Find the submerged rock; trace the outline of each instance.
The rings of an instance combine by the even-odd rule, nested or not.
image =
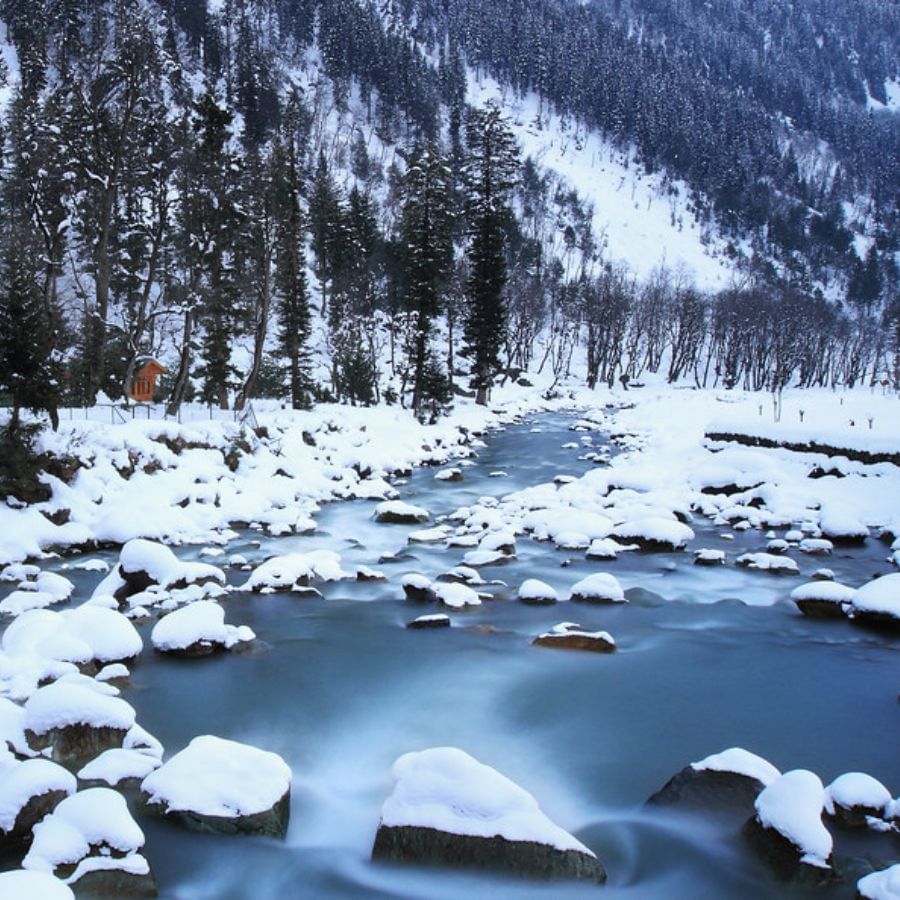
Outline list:
[[[677,773],[658,791],[649,798],[648,803],[656,805],[677,805],[696,808],[732,810],[748,815],[753,812],[755,800],[762,790],[780,776],[779,771],[766,760],[741,748],[731,748],[689,765]]]
[[[249,745],[206,735],[194,738],[188,746],[143,780],[141,788],[148,809],[179,822],[192,830],[220,834],[259,834],[284,838],[289,821],[291,770],[278,755]]]
[[[602,883],[607,875],[594,853],[546,817],[530,794],[495,770],[484,765],[457,748],[442,747],[400,756],[393,768],[395,789],[384,805],[372,852],[373,859],[504,870],[535,877],[590,879]]]

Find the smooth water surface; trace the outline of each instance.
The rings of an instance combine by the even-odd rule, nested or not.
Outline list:
[[[142,815],[148,855],[163,898],[264,898],[456,897],[565,898],[604,895],[617,898],[759,898],[795,896],[749,853],[739,834],[740,821],[643,808],[644,800],[687,763],[737,744],[762,755],[783,770],[809,767],[827,783],[844,771],[865,771],[900,791],[897,641],[838,622],[807,621],[788,601],[771,606],[744,606],[741,597],[785,599],[800,579],[736,569],[694,567],[690,553],[624,553],[615,562],[594,562],[522,536],[516,563],[481,571],[508,584],[489,588],[496,598],[476,610],[452,613],[453,629],[409,632],[404,623],[430,609],[404,601],[399,577],[412,570],[434,577],[461,562],[465,549],[406,544],[407,527],[372,523],[373,504],[358,500],[324,508],[316,535],[273,539],[250,532],[227,548],[253,558],[322,546],[342,552],[345,569],[364,564],[384,571],[388,583],[335,582],[322,587],[325,598],[235,593],[225,600],[228,622],[251,625],[260,639],[249,652],[188,661],[168,660],[145,648],[125,695],[140,720],[173,754],[197,734],[213,733],[279,752],[294,769],[291,827],[286,841],[197,835]],[[609,872],[608,885],[547,884],[476,873],[374,864],[368,859],[383,800],[391,790],[391,764],[403,752],[441,745],[457,745],[533,792],[547,815],[595,850]],[[489,494],[496,496],[592,466],[561,444],[574,440],[571,416],[549,415],[492,434],[462,483],[435,482],[433,469],[418,470],[400,489],[402,498],[442,515]],[[612,571],[629,591],[629,605],[528,607],[512,599],[526,577],[540,577],[566,596],[571,583],[594,571]],[[888,571],[885,546],[871,542],[825,559],[794,554],[804,576],[825,564],[851,585]],[[614,634],[619,652],[607,655],[532,647],[532,636],[566,619]],[[722,529],[698,518],[694,547],[720,547],[733,556],[766,545],[759,531],[721,540]],[[873,859],[889,862],[898,846],[874,834],[863,845]],[[75,603],[88,595],[98,576],[66,571],[81,587]],[[855,878],[816,896],[852,898]],[[838,836],[837,856],[862,852]],[[379,557],[401,551],[405,559],[378,564]],[[182,548],[181,555],[195,558],[199,548]],[[247,574],[230,571],[234,584]]]

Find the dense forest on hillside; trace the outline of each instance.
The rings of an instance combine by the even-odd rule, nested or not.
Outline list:
[[[16,64],[0,68],[9,99],[0,124],[0,384],[14,408],[46,409],[126,395],[140,359],[158,355],[170,364],[161,395],[172,412],[187,398],[241,408],[253,395],[285,396],[298,408],[322,399],[410,404],[422,417],[436,415],[456,390],[471,390],[486,403],[493,382],[534,364],[562,377],[583,354],[589,385],[658,371],[699,384],[777,390],[793,380],[806,385],[897,379],[900,115],[866,108],[884,102],[899,48],[891,3],[851,3],[837,22],[820,3],[712,3],[428,2],[254,0],[0,0],[0,14]],[[677,267],[641,281],[602,256],[589,209],[576,191],[519,151],[501,107],[472,108],[466,103],[467,73],[483,71],[624,146],[635,146],[646,171],[665,170],[688,186],[691,211],[731,240],[735,285],[714,295],[702,291]]]

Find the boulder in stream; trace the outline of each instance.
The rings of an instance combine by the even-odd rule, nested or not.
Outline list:
[[[519,601],[527,605],[551,605],[557,603],[558,599],[558,593],[552,586],[538,579],[526,579],[520,586],[518,590],[517,597]]]
[[[867,827],[870,820],[882,821],[888,817],[893,805],[893,799],[887,788],[878,780],[867,774],[859,772],[850,772],[837,777],[826,789],[825,808],[827,815],[842,826],[853,828]]]
[[[430,517],[428,511],[423,508],[397,500],[390,500],[379,503],[376,507],[374,514],[375,520],[380,523],[395,524],[418,524],[426,522]]]
[[[780,772],[766,760],[742,748],[734,747],[692,763],[677,773],[658,791],[649,798],[648,803],[655,805],[676,805],[686,807],[707,809],[734,810],[746,816],[753,812],[755,800],[762,790],[780,776]]]
[[[616,649],[616,643],[613,637],[606,631],[599,631],[591,632],[584,630],[579,624],[566,622],[554,626],[551,631],[540,634],[533,640],[533,644],[539,646],[607,653],[613,653]]]
[[[225,611],[219,604],[212,601],[199,601],[166,614],[154,627],[150,637],[157,652],[176,656],[191,657],[208,655],[217,651],[230,649],[239,643],[255,640],[255,634],[248,626],[236,626],[225,624]]]
[[[799,586],[791,592],[791,598],[804,615],[815,618],[847,618],[848,612],[851,607],[851,601],[855,593],[854,589],[835,581],[815,580]]]
[[[77,786],[75,777],[61,766],[48,760],[39,758],[12,762],[0,767],[0,845],[30,842],[34,825],[54,810],[61,801],[75,792]]]
[[[900,573],[893,573],[876,578],[860,587],[851,598],[851,614],[854,621],[860,624],[883,630],[892,631],[900,630]]]
[[[857,881],[857,891],[856,896],[857,900],[898,900],[900,896],[900,862],[880,871],[872,872]]]
[[[601,883],[607,878],[603,867],[592,851],[547,818],[531,795],[503,775],[456,748],[443,747],[405,754],[393,766],[395,789],[384,805],[372,852],[373,859],[504,870],[533,877],[587,879]]]
[[[624,592],[615,576],[607,573],[595,573],[577,582],[571,589],[569,599],[574,602],[601,603],[620,603],[627,602]]]
[[[291,770],[279,755],[248,745],[207,735],[194,738],[189,745],[144,779],[141,785],[142,795],[149,810],[179,822],[192,830],[220,834],[258,834],[283,838],[287,831],[290,807]]]

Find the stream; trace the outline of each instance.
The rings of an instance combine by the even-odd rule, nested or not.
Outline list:
[[[466,549],[406,543],[411,526],[375,524],[372,503],[362,500],[325,506],[314,535],[273,538],[248,530],[225,550],[257,561],[274,554],[328,547],[341,553],[345,569],[365,564],[387,574],[387,583],[334,582],[318,586],[325,596],[232,594],[224,600],[227,622],[251,626],[259,639],[248,651],[187,661],[164,658],[150,650],[149,626],[141,626],[146,647],[122,696],[136,708],[139,721],[173,754],[198,734],[210,733],[278,752],[293,769],[291,822],[287,840],[199,835],[148,816],[137,817],[148,838],[145,850],[163,898],[186,900],[301,897],[560,898],[603,895],[613,898],[761,898],[793,896],[747,848],[733,819],[645,807],[644,801],[687,763],[736,745],[760,754],[782,770],[810,768],[826,783],[845,771],[867,771],[895,793],[900,789],[897,640],[839,622],[806,620],[791,603],[746,605],[787,594],[823,565],[852,586],[889,571],[886,547],[873,539],[824,559],[792,552],[802,572],[797,578],[724,567],[694,567],[691,552],[623,553],[613,562],[586,561],[580,553],[519,537],[515,563],[482,569],[482,577],[506,581],[481,608],[451,613],[452,629],[409,631],[404,623],[431,608],[405,602],[399,580],[408,571],[434,577],[460,563]],[[458,746],[532,792],[548,816],[595,851],[609,872],[608,885],[542,883],[488,874],[372,863],[369,858],[382,803],[391,790],[391,765],[404,752],[442,745]],[[399,487],[401,499],[427,508],[435,518],[487,495],[498,496],[566,474],[578,476],[593,465],[562,445],[582,437],[569,431],[573,416],[549,413],[492,433],[460,483],[436,481],[433,469],[419,469]],[[527,577],[541,578],[566,596],[572,583],[597,570],[614,573],[626,590],[630,604],[532,607],[514,601],[516,588]],[[566,619],[613,633],[619,650],[610,655],[532,647],[533,636]],[[692,547],[721,548],[730,556],[766,549],[759,530],[720,536],[726,530],[698,517]],[[67,567],[64,573],[76,583],[75,603],[88,597],[99,577]],[[864,844],[877,859],[897,859],[887,837],[871,833]],[[815,896],[851,898],[856,877]],[[863,852],[836,834],[836,858]],[[197,559],[200,547],[183,547],[178,555]],[[228,569],[230,582],[241,583],[248,573]],[[403,559],[378,563],[380,558],[403,551]],[[593,432],[594,449],[602,449],[604,437]]]

